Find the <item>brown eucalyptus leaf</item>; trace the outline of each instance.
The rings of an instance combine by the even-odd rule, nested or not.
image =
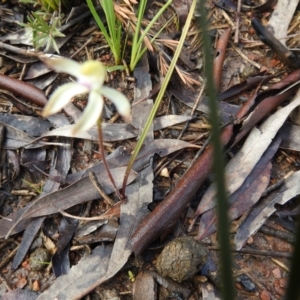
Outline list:
[[[184,89],[182,92],[177,89],[171,87],[170,86],[169,91],[172,95],[185,104],[190,107],[193,108],[195,104],[195,102],[198,96],[198,93],[189,89]],[[236,114],[240,107],[236,105],[233,105],[223,101],[221,101],[220,104],[220,110],[221,118],[223,122],[228,122],[232,116]],[[207,114],[209,113],[208,101],[208,97],[202,97],[196,109]]]
[[[282,138],[282,142],[280,146],[280,148],[292,150],[296,151],[300,151],[300,126],[296,125],[293,124],[289,122],[285,122],[285,123],[282,127],[279,132],[280,137]]]
[[[264,170],[275,154],[281,142],[281,138],[277,137],[271,144],[266,151],[262,155],[257,163],[253,168],[252,164],[248,165],[249,169],[248,168],[249,173],[247,174],[244,182],[237,188],[230,186],[230,184],[234,184],[234,180],[227,180],[230,178],[232,179],[234,176],[239,177],[240,175],[241,166],[238,164],[241,162],[240,157],[241,156],[240,152],[245,153],[242,148],[231,160],[227,165],[225,169],[226,186],[231,205],[233,200],[231,197],[236,197],[236,193],[242,190],[243,187],[247,186]],[[213,183],[208,189],[202,198],[196,211],[195,216],[198,216],[202,214],[207,211],[209,211],[216,206],[215,191],[215,187]],[[244,171],[247,169],[247,165],[243,166]]]
[[[4,75],[0,73],[0,88],[7,91],[11,92],[14,96],[19,96],[28,101],[42,107],[47,103],[47,99],[43,91],[40,89],[36,87],[31,84],[25,82],[6,75]]]
[[[5,126],[5,139],[3,144],[3,148],[6,149],[12,149],[10,150],[18,149],[22,147],[29,148],[33,148],[42,147],[46,145],[51,145],[51,143],[42,142],[42,141],[37,142],[36,143],[34,138],[28,134],[12,126],[6,124],[0,121],[0,125],[1,124]]]
[[[228,200],[230,205],[229,212],[229,217],[231,221],[239,217],[247,211],[251,209],[260,198],[262,193],[264,192],[269,182],[269,180],[271,169],[270,161],[277,151],[281,141],[281,138],[277,138],[272,143],[270,147],[268,148],[239,189],[229,196]],[[216,204],[216,200],[214,197],[206,206],[206,210],[201,217],[199,227],[197,239],[201,240],[216,231],[216,212],[215,208]],[[199,215],[197,210],[195,214],[195,220]],[[239,171],[235,169],[236,176],[238,177]],[[202,199],[205,199],[206,193]],[[201,207],[201,200],[199,207]]]
[[[269,163],[261,173],[254,172],[253,177],[251,176],[248,177],[241,188],[229,198],[230,203],[234,202],[229,209],[229,216],[230,220],[234,220],[250,209],[260,198],[263,193],[267,187],[269,182],[271,170],[271,163]],[[199,229],[197,237],[198,240],[201,240],[217,231],[217,226],[217,213],[215,208],[210,210],[205,212],[201,217],[199,225]]]
[[[104,277],[107,269],[110,258],[111,250],[111,246],[102,245],[94,249],[91,255],[89,255],[80,260],[78,264],[72,267],[70,271],[67,275],[63,275],[50,286],[48,290],[47,290],[37,298],[38,300],[61,299],[80,299],[86,294],[94,289],[99,284],[95,284],[98,280]]]
[[[37,137],[41,136],[42,134],[50,129],[52,125],[49,121],[39,118],[31,116],[12,114],[1,113],[0,116],[0,122],[7,124],[15,128],[23,131],[32,136]]]
[[[216,45],[215,53],[215,57],[213,63],[213,74],[214,86],[217,91],[219,91],[221,86],[222,77],[223,71],[223,64],[225,59],[226,51],[230,36],[231,36],[231,27],[230,27],[226,29],[225,29],[222,34],[219,38]]]
[[[103,137],[104,141],[107,142],[117,141],[127,139],[133,138],[137,136],[137,131],[132,125],[128,124],[114,124],[102,123]],[[75,125],[67,125],[69,126],[60,127],[43,134],[43,137],[56,136],[61,136],[78,138],[91,140],[98,141],[98,132],[96,127],[92,127],[92,128],[85,132],[78,133],[74,135],[73,133],[73,129]]]
[[[59,75],[58,73],[52,73],[54,72],[46,74],[43,76],[27,80],[26,81],[26,82],[31,84],[42,90],[43,90],[53,83],[54,81]]]
[[[192,118],[191,116],[177,115],[168,115],[166,116],[158,117],[154,119],[153,125],[153,129],[154,131],[169,127],[174,125],[177,124],[185,122],[191,120]]]
[[[300,194],[300,187],[299,183],[300,177],[300,171],[298,171],[286,179],[279,189],[268,195],[259,205],[255,207],[244,221],[240,226],[237,231],[234,242],[237,250],[241,249],[249,237],[257,232],[260,228],[271,215],[276,211],[275,204],[279,204],[282,205],[296,196]]]
[[[0,219],[0,237],[6,236],[9,231],[14,227],[15,227],[12,233],[22,231],[28,222],[25,219],[53,214],[58,212],[58,209],[64,210],[75,205],[99,198],[99,194],[88,177],[85,177],[66,188],[50,194],[49,194],[37,200],[26,207],[19,210],[19,211],[8,216],[13,221],[9,221],[4,219]],[[125,171],[125,167],[113,169],[111,171],[116,183],[117,187],[121,188]],[[108,194],[113,192],[113,188],[108,178],[103,178],[99,179],[104,191]],[[136,173],[132,171],[129,177],[128,185],[136,178]],[[103,176],[103,172],[95,175]]]
[[[292,95],[294,94],[297,89],[297,87],[292,87],[292,88],[282,93],[278,93],[277,95],[265,98],[262,102],[258,103],[258,104],[255,108],[247,117],[243,122],[242,128],[241,128],[239,132],[236,136],[236,141],[238,141],[242,139],[254,126],[254,125],[259,123],[267,114],[272,112],[274,110],[284,101]],[[262,96],[263,96],[261,92],[255,99],[257,103]],[[235,141],[234,146],[236,143]]]
[[[300,89],[290,104],[277,111],[272,115],[261,125],[253,128],[240,151],[235,155],[234,159],[230,160],[226,167],[226,183],[229,195],[231,194],[241,186],[270,144],[281,127],[293,109],[300,104]],[[204,212],[214,196],[215,192],[213,187],[210,187],[205,196],[202,200],[197,210],[197,214],[201,214]],[[236,170],[238,170],[238,177],[236,174]]]
[[[240,83],[232,86],[218,95],[218,100],[220,101],[224,101],[229,99],[235,96],[237,96],[244,92],[249,90],[259,85],[260,83],[269,78],[271,78],[271,76],[265,76],[261,75],[264,73],[259,73],[259,74],[253,77],[248,77],[247,79]]]

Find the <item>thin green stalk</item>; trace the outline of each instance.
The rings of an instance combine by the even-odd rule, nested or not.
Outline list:
[[[300,216],[299,214],[297,220],[297,224],[296,241],[294,247],[293,256],[291,262],[291,270],[289,278],[288,286],[286,296],[283,298],[286,300],[296,300],[300,299],[300,289],[299,280],[300,258]]]
[[[163,82],[157,97],[153,107],[148,118],[143,131],[135,148],[134,152],[131,157],[127,166],[123,182],[122,191],[122,195],[125,199],[125,194],[127,182],[130,171],[137,156],[142,146],[151,125],[155,116],[170,80],[171,76],[172,75],[184,43],[190,26],[191,21],[193,17],[196,5],[197,0],[193,0],[186,22],[182,32],[182,34],[172,60],[170,66]]]
[[[138,47],[138,38],[140,34],[141,24],[144,13],[144,12],[146,5],[146,0],[141,0],[139,4],[138,14],[137,18],[137,22],[133,37],[132,43],[131,60],[137,55]],[[130,65],[131,67],[131,62]],[[132,68],[131,70],[133,70]]]
[[[228,200],[226,195],[225,180],[224,172],[225,173],[223,154],[224,156],[222,143],[220,137],[220,120],[218,112],[218,105],[216,91],[214,84],[213,73],[213,65],[210,39],[208,33],[208,27],[204,2],[200,0],[199,3],[199,7],[200,19],[199,24],[202,31],[203,48],[205,65],[205,71],[207,86],[207,94],[209,98],[210,120],[212,127],[211,133],[212,139],[212,144],[214,149],[213,160],[213,169],[215,174],[217,203],[218,223],[218,238],[220,246],[221,273],[222,289],[222,300],[231,300],[235,299],[235,291],[232,270],[232,262],[229,231],[230,232],[228,213]]]
[[[106,160],[104,147],[103,140],[102,123],[102,119],[101,116],[98,120],[97,125],[98,133],[99,145],[100,155],[101,153],[103,163],[106,170],[109,178],[114,188],[116,194],[120,201],[122,199],[121,195],[116,185],[113,177],[111,173]]]
[[[134,62],[134,68],[138,62],[147,50],[147,47],[144,47],[139,53],[136,58]],[[155,35],[151,38],[150,43],[152,43],[160,34],[163,30],[169,23],[173,18],[171,18]]]
[[[119,23],[116,19],[114,10],[113,9],[113,4],[112,0],[106,0],[101,4],[105,14],[107,20],[110,36],[108,33],[104,25],[97,12],[92,0],[86,0],[89,8],[96,22],[104,36],[113,54],[116,64],[120,64],[121,59],[120,54],[121,27]]]
[[[148,25],[141,35],[140,36],[141,23],[143,16],[145,8],[144,7],[144,3],[142,3],[146,1],[142,0],[140,6],[142,5],[141,10],[139,8],[138,20],[136,30],[134,34],[132,45],[131,57],[130,66],[130,70],[133,71],[137,63],[140,59],[146,50],[146,48],[142,49],[141,50],[143,42],[143,41],[145,37],[149,32],[152,27],[157,20],[169,6],[172,2],[174,0],[168,0],[166,3],[159,11],[154,17]]]

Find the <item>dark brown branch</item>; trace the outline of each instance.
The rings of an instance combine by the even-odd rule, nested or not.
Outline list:
[[[0,88],[8,91],[14,94],[15,95],[23,97],[25,99],[30,102],[42,107],[47,103],[47,99],[43,91],[32,85],[5,75],[0,74]]]

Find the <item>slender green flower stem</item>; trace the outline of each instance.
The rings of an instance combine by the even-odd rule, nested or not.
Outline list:
[[[186,22],[182,32],[182,34],[172,60],[170,66],[163,82],[157,97],[153,107],[148,118],[143,131],[135,148],[134,152],[131,157],[128,163],[123,182],[122,191],[122,195],[125,199],[125,194],[126,186],[129,174],[135,160],[142,146],[151,125],[156,114],[158,108],[160,104],[166,90],[168,84],[177,62],[179,55],[181,51],[186,38],[195,9],[197,0],[193,0]]]
[[[300,291],[299,278],[300,258],[300,215],[298,215],[297,222],[296,243],[295,241],[293,256],[291,262],[291,268],[288,285],[287,292],[284,298],[286,300],[300,299]]]
[[[228,200],[226,195],[225,180],[224,171],[225,173],[223,154],[224,156],[222,144],[220,137],[220,120],[218,112],[218,107],[216,90],[214,85],[213,72],[213,65],[210,39],[208,33],[208,26],[206,17],[207,15],[204,5],[204,1],[199,0],[199,8],[200,18],[199,23],[202,33],[203,47],[205,66],[205,71],[207,86],[207,94],[209,98],[210,120],[212,127],[211,131],[212,143],[214,151],[213,158],[213,169],[215,174],[217,203],[218,223],[218,238],[220,246],[221,273],[222,287],[222,300],[231,300],[235,299],[235,291],[232,270],[232,262],[229,231],[230,233],[228,213]]]
[[[102,123],[102,118],[101,116],[98,120],[97,125],[98,133],[99,145],[99,149],[102,159],[104,166],[107,172],[109,178],[114,188],[116,194],[120,201],[122,199],[121,195],[116,185],[113,177],[110,171],[106,160],[104,146],[103,140]]]

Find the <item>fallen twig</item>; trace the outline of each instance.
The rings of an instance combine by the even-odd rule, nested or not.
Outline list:
[[[21,96],[25,99],[39,106],[43,106],[47,103],[47,99],[43,91],[39,89],[31,84],[15,79],[5,75],[0,74],[0,88],[8,91],[13,93],[15,95]]]
[[[222,35],[219,39],[216,48],[216,58],[214,59],[213,66],[214,81],[215,87],[218,91],[219,90],[222,77],[222,72],[223,64],[225,57],[227,46],[230,36],[231,32],[231,28],[230,27],[224,31]]]

